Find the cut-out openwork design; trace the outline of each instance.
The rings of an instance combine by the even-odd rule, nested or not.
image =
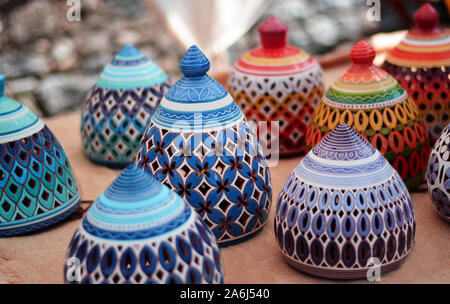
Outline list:
[[[404,39],[392,50],[388,54],[382,68],[392,75],[403,87],[407,91],[418,107],[420,115],[424,118],[425,124],[430,135],[430,143],[433,144],[450,121],[450,78],[448,77],[450,70],[450,37],[445,31],[441,30],[437,27],[439,22],[439,13],[427,2],[415,13],[414,17],[416,25],[415,28],[409,31]]]
[[[433,147],[428,165],[427,173],[428,191],[432,201],[433,205],[439,213],[445,219],[450,222],[450,123],[443,131]]]
[[[262,46],[249,51],[235,63],[230,75],[228,84],[230,92],[248,119],[256,122],[263,121],[279,121],[279,130],[268,128],[265,135],[259,128],[261,142],[270,150],[275,140],[279,141],[279,155],[298,155],[306,152],[305,138],[307,127],[310,122],[314,110],[323,95],[322,71],[318,63],[310,56],[302,50],[295,47],[286,45],[287,26],[271,15],[259,28]]]
[[[94,162],[111,167],[124,167],[134,160],[140,141],[151,116],[170,86],[170,81],[165,73],[153,62],[148,59],[131,45],[127,45],[118,53],[111,63],[106,66],[99,77],[96,84],[91,90],[83,106],[81,131],[83,148],[84,153]]]
[[[68,249],[64,271],[66,283],[96,284],[101,283],[113,284],[130,283],[161,283],[197,284],[204,283],[222,283],[223,279],[219,249],[213,234],[191,207],[176,194],[147,173],[134,166],[128,166],[94,203],[73,236]]]
[[[316,146],[312,149],[289,176],[280,193],[276,205],[274,225],[275,237],[282,253],[288,263],[302,271],[318,276],[343,279],[364,278],[370,266],[368,262],[370,258],[378,258],[382,272],[395,269],[410,251],[415,233],[415,223],[414,208],[406,186],[399,175],[378,151],[346,124],[340,124]]]
[[[137,165],[148,171],[183,197],[201,216],[204,221],[211,229],[220,244],[228,244],[247,238],[261,229],[265,223],[270,209],[272,197],[270,174],[258,143],[256,135],[239,108],[224,88],[206,74],[209,68],[209,61],[196,46],[192,46],[179,64],[184,77],[172,86],[153,115],[149,126],[142,139],[142,145],[136,156]]]
[[[58,141],[51,132],[38,117],[23,105],[3,95],[4,76],[0,75],[0,82],[1,86],[0,108],[0,236],[11,236],[23,234],[44,228],[60,221],[68,216],[78,208],[80,201],[80,193],[65,152]]]
[[[419,186],[423,181],[430,149],[429,136],[424,122],[414,102],[394,78],[384,71],[372,64],[375,54],[373,48],[365,41],[360,41],[355,45],[350,54],[353,64],[346,72],[331,85],[314,113],[312,121],[307,132],[307,144],[309,148],[314,147],[328,132],[332,130],[340,123],[346,123],[358,132],[380,151],[393,167],[397,170],[409,189],[413,189]]]

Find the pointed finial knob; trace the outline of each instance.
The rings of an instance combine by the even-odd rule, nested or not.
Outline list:
[[[364,65],[372,65],[376,54],[373,48],[368,42],[364,40],[360,40],[355,44],[350,53],[350,57],[353,64]]]
[[[3,96],[4,96],[5,80],[5,76],[2,74],[0,74],[0,97]]]
[[[439,15],[438,13],[431,4],[427,3],[424,3],[420,8],[414,15],[414,19],[416,26],[419,30],[426,31],[431,31],[438,26],[439,22]]]
[[[286,44],[288,27],[276,17],[272,15],[272,16],[268,17],[261,26],[259,26],[258,30],[260,34],[260,39],[262,44],[264,48],[270,49],[283,48]]]
[[[129,58],[134,57],[138,57],[142,56],[142,53],[136,48],[132,45],[127,43],[117,55],[119,57]]]
[[[206,75],[210,67],[210,63],[207,58],[196,45],[192,45],[185,54],[180,62],[179,67],[181,71],[185,77],[200,77]]]

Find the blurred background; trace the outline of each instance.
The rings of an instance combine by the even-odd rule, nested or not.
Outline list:
[[[258,26],[272,13],[289,26],[289,43],[302,48],[318,58],[328,58],[341,49],[347,50],[355,42],[379,32],[391,32],[409,28],[413,23],[412,14],[424,1],[383,0],[379,1],[355,0],[241,0],[216,1],[212,0],[66,0],[0,0],[0,73],[5,74],[7,78],[6,94],[25,104],[41,117],[56,115],[80,107],[87,92],[94,83],[100,71],[126,43],[133,44],[159,65],[174,79],[179,78],[178,63],[190,39],[199,34],[188,29],[197,26],[199,31],[212,28],[221,20],[229,21],[217,31],[211,30],[199,39],[202,48],[206,48],[219,37],[227,35],[227,40],[206,55],[219,56],[221,64],[226,68],[251,48],[259,45]],[[441,27],[448,27],[450,0],[428,1],[440,12]],[[368,20],[367,13],[370,6],[367,2],[380,2],[380,21]],[[80,2],[79,21],[69,22],[67,17],[68,11]],[[254,5],[251,12],[243,9],[244,5]],[[223,3],[230,4],[230,10],[224,8]],[[208,26],[202,25],[199,21],[204,20]],[[221,5],[213,7],[215,1]],[[195,18],[187,18],[188,13]]]

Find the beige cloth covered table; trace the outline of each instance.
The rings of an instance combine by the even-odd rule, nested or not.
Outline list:
[[[273,191],[273,202],[268,221],[262,232],[247,241],[221,249],[221,254],[225,283],[315,283],[350,282],[367,283],[367,280],[347,281],[334,281],[317,278],[299,272],[292,268],[283,260],[274,236],[273,222],[276,199],[285,180],[301,159],[301,157],[287,159],[282,159],[276,167],[271,168]],[[0,238],[0,283],[63,283],[63,265],[67,247],[76,228],[80,223],[82,217],[78,214],[57,225],[29,235],[9,238]],[[417,228],[413,249],[405,261],[397,270],[381,276],[381,283],[450,283],[450,225],[440,218],[431,205],[425,184],[419,191],[411,194],[415,209]],[[80,134],[80,112],[78,111],[45,120],[47,124],[64,147],[70,161],[81,190],[83,201],[95,200],[120,172],[96,165],[87,160],[82,153]],[[325,83],[328,84],[341,74],[343,66],[325,71]],[[82,204],[83,209],[87,208],[89,204]]]

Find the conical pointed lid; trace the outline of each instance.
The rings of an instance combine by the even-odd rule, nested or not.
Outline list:
[[[191,215],[191,208],[174,192],[158,181],[151,175],[134,166],[128,166],[116,179],[97,199],[89,210],[83,221],[83,228],[92,235],[103,238],[119,240],[133,240],[154,237],[173,230],[185,223]]]
[[[179,81],[173,84],[163,99],[152,117],[152,122],[163,127],[181,132],[185,131],[190,132],[194,130],[201,130],[205,131],[237,123],[243,119],[243,113],[223,86],[206,74],[210,66],[210,62],[200,50],[193,44],[185,54],[182,59],[179,66],[183,76]]]
[[[450,37],[445,31],[438,29],[439,19],[439,14],[430,3],[424,3],[414,15],[415,24],[415,28],[409,31],[404,39],[392,50],[387,55],[386,61],[399,66],[410,67],[428,68],[433,67],[450,66]]]
[[[0,74],[0,144],[17,140],[28,137],[40,131],[44,126],[43,121],[35,114],[22,104],[4,95],[5,80],[5,76]]]
[[[334,129],[315,147],[310,151],[300,163],[295,170],[299,177],[306,182],[333,188],[344,188],[367,187],[371,185],[383,182],[392,176],[396,172],[388,162],[371,144],[364,139],[354,130],[344,123],[341,123]]]
[[[234,64],[234,69],[245,74],[264,76],[277,76],[290,75],[305,72],[318,67],[318,63],[308,54],[303,50],[293,46],[287,45],[287,37],[288,27],[282,22],[274,16],[270,16],[264,21],[258,29],[262,46],[253,49],[248,52]]]
[[[391,106],[404,101],[407,97],[407,93],[394,78],[385,71],[372,63],[375,57],[375,52],[372,46],[366,40],[360,40],[351,50],[350,57],[352,61],[352,66],[333,83],[328,90],[323,98],[323,102],[333,107],[353,109],[367,109]]]
[[[167,78],[167,76],[161,68],[155,63],[146,57],[137,49],[131,45],[126,45],[103,70],[97,81],[97,85],[100,87],[110,89],[133,89],[150,87],[164,82]]]

